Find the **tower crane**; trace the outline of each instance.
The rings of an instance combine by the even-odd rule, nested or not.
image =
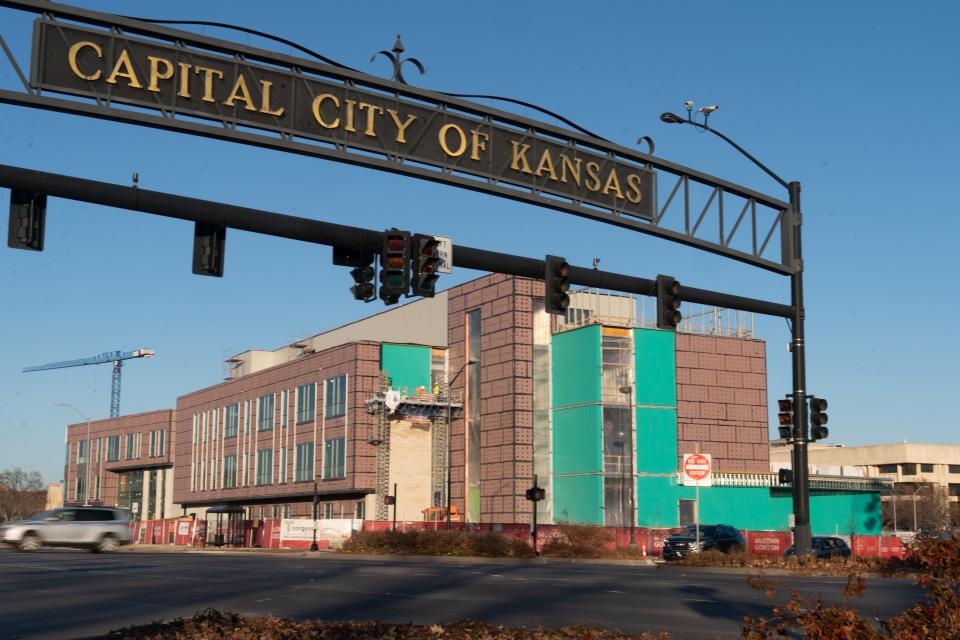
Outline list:
[[[122,361],[135,358],[149,358],[155,355],[154,350],[142,348],[137,350],[127,352],[119,351],[107,352],[91,357],[52,363],[24,368],[22,372],[28,372],[97,364],[113,362],[110,417],[119,417],[121,379]]]

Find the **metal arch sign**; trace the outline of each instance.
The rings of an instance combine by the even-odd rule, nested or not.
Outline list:
[[[444,106],[419,103],[389,93],[360,88],[356,84],[291,71],[115,33],[40,19],[36,20],[31,84],[38,89],[88,97],[108,104],[118,102],[194,118],[212,119],[234,128],[241,127],[325,143],[356,154],[358,164],[365,164],[363,154],[389,156],[403,163],[420,163],[442,169],[444,173],[460,173],[603,209],[615,215],[626,215],[648,220],[654,216],[654,171],[583,147],[579,145],[456,112]]]

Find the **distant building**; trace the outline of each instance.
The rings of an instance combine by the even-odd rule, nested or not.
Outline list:
[[[885,479],[892,482],[892,491],[883,496],[886,523],[892,527],[893,501],[900,507],[899,523],[910,519],[911,501],[930,497],[929,490],[935,488],[948,504],[952,526],[960,526],[960,445],[907,443],[900,443],[854,446],[812,443],[808,445],[809,473]],[[782,441],[773,441],[770,450],[771,470],[791,467],[791,447]]]
[[[48,510],[61,507],[63,506],[63,487],[62,483],[49,483],[47,489],[44,510]]]
[[[89,504],[120,507],[130,511],[132,519],[149,520],[167,518],[179,515],[172,502],[173,474],[172,436],[175,412],[169,409],[93,421],[87,422],[68,425],[67,430],[67,457],[65,473],[64,505]]]

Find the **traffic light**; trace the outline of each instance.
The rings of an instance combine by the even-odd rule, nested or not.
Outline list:
[[[395,505],[396,503],[396,497],[391,495],[385,495],[384,498],[384,504],[388,506],[391,505]]]
[[[226,229],[225,225],[195,222],[192,271],[196,275],[223,277]]]
[[[410,232],[392,229],[383,233],[383,243],[380,258],[380,288],[379,297],[388,305],[397,303],[401,295],[405,295],[409,290],[410,242]]]
[[[46,194],[36,191],[13,188],[11,190],[8,235],[8,247],[18,249],[43,251],[46,204]]]
[[[413,239],[412,255],[411,262],[412,280],[411,285],[412,295],[427,297],[433,297],[435,293],[435,288],[438,277],[436,270],[441,261],[439,253],[439,241],[432,236],[421,234],[414,234]]]
[[[779,423],[778,429],[780,438],[787,440],[793,438],[794,413],[793,412],[793,400],[788,397],[778,400],[778,405],[779,411],[778,415]]]
[[[526,499],[530,501],[535,502],[541,501],[545,499],[545,489],[537,486],[535,486],[526,490]]]
[[[682,315],[680,311],[681,301],[681,288],[680,283],[670,276],[658,275],[656,281],[657,313],[657,328],[675,331],[682,320]]]
[[[778,478],[779,484],[793,484],[793,469],[782,468],[778,470]]]
[[[545,259],[545,268],[544,272],[546,303],[546,309],[547,313],[563,315],[570,302],[568,293],[570,283],[569,276],[569,265],[564,258],[548,255]]]
[[[373,265],[374,258],[373,254],[363,254],[360,260],[360,264],[352,269],[350,272],[355,284],[350,289],[354,299],[366,302],[371,302],[375,297],[375,286],[374,281],[375,271]]]
[[[810,395],[809,401],[811,429],[811,440],[815,441],[828,438],[829,432],[826,426],[828,420],[828,416],[825,412],[828,407],[827,400]]]

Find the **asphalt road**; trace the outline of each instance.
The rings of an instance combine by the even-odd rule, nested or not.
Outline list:
[[[0,550],[0,640],[35,638],[51,639],[92,637],[128,625],[190,615],[207,607],[249,615],[272,615],[301,619],[375,619],[398,622],[441,623],[470,617],[511,626],[555,627],[581,623],[595,623],[633,633],[665,629],[675,638],[739,638],[739,622],[744,614],[764,615],[772,601],[746,584],[745,575],[665,566],[511,563],[383,559],[367,560],[339,556],[221,555],[206,553],[122,553],[107,555],[45,549],[31,555]],[[920,592],[907,580],[873,579],[858,606],[868,614],[886,617],[917,600]],[[804,593],[821,591],[832,600],[846,582],[843,578],[780,578]]]

